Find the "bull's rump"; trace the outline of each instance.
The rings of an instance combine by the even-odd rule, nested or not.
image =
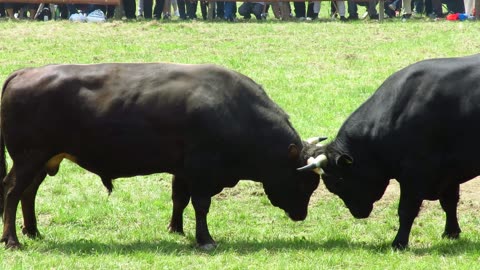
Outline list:
[[[230,112],[232,98],[225,95],[236,96],[233,88],[231,92],[221,91],[226,87],[235,87],[231,79],[240,75],[212,65],[141,64],[103,64],[99,65],[55,65],[19,71],[7,84],[2,99],[2,132],[5,136],[6,145],[13,159],[26,151],[42,151],[48,157],[63,153],[67,153],[75,157],[78,164],[95,173],[112,177],[146,174],[163,171],[171,172],[181,167],[184,158],[185,148],[196,147],[185,142],[195,142],[210,137],[211,142],[217,142],[223,136],[221,131],[215,129],[224,123],[219,122],[212,126],[212,121],[229,120],[235,113]],[[222,113],[221,118],[215,113]],[[209,102],[214,97],[214,102]]]

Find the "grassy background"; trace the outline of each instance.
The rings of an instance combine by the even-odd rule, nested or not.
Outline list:
[[[459,241],[442,240],[440,236],[443,231],[444,216],[437,202],[427,203],[413,226],[410,249],[401,253],[389,248],[398,227],[396,211],[398,192],[394,183],[386,196],[378,202],[370,218],[365,220],[355,220],[337,197],[328,193],[322,184],[312,198],[309,216],[304,222],[296,223],[289,220],[280,209],[272,207],[259,184],[247,181],[214,197],[209,217],[209,229],[220,246],[212,252],[203,252],[194,248],[194,211],[190,205],[185,212],[185,237],[166,233],[171,210],[170,193],[170,176],[164,174],[116,180],[114,193],[109,197],[99,178],[68,162],[63,162],[59,175],[45,179],[37,197],[37,212],[43,240],[30,240],[18,233],[25,249],[20,251],[0,250],[0,269],[273,269],[477,269],[480,257],[479,201],[472,190],[460,206],[459,220],[464,233]],[[0,83],[15,69],[55,63],[149,62],[215,63],[240,71],[263,85],[270,96],[291,115],[292,122],[303,137],[325,135],[332,138],[346,117],[375,91],[378,86],[393,72],[419,60],[435,57],[462,56],[480,52],[480,24],[470,22],[432,22],[416,18],[406,24],[393,20],[382,23],[367,21],[343,23],[326,21],[304,22],[280,22],[273,20],[264,23],[250,22],[231,23],[215,22],[114,22],[102,24],[81,24],[65,22],[14,22],[0,21]],[[21,210],[19,212],[17,231],[21,224]]]

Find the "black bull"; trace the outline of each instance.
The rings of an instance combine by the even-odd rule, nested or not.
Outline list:
[[[1,146],[0,179],[4,179],[1,188],[0,209],[3,213],[3,234],[1,240],[9,247],[20,247],[15,226],[17,205],[21,202],[23,217],[23,233],[30,237],[38,236],[35,212],[35,195],[46,175],[56,175],[61,161],[65,158],[98,175],[110,192],[115,178],[166,172],[174,175],[172,186],[173,211],[169,231],[183,233],[183,210],[191,200],[196,215],[196,241],[202,248],[210,248],[216,245],[208,230],[207,217],[212,197],[226,187],[234,186],[242,178],[261,182],[272,204],[284,210],[294,220],[306,219],[309,199],[319,182],[319,176],[312,172],[298,172],[296,168],[305,165],[308,158],[318,154],[318,147],[302,141],[288,119],[288,115],[269,98],[261,87],[249,78],[236,72],[212,65],[146,64],[100,64],[96,65],[53,65],[14,72],[6,81],[2,90],[1,109]],[[11,170],[7,173],[5,161],[5,146],[13,162]]]
[[[383,196],[390,179],[395,179],[399,182],[401,190],[398,212],[400,223],[398,232],[393,242],[394,248],[405,248],[408,244],[411,227],[423,200],[438,200],[446,214],[444,237],[458,238],[461,231],[457,219],[457,206],[459,198],[459,185],[480,174],[480,54],[468,57],[425,60],[407,67],[390,76],[369,99],[354,112],[350,116],[341,127],[335,139],[325,147],[325,154],[317,157],[311,164],[323,169],[322,178],[327,188],[341,198],[354,216],[358,218],[364,218],[369,216],[375,202]]]

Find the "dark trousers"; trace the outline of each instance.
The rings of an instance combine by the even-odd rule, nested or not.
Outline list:
[[[125,15],[127,18],[128,19],[135,19],[136,17],[135,12],[136,14],[136,1],[134,0],[123,0],[124,9]]]
[[[437,15],[437,17],[443,17],[442,5],[442,1],[440,0],[426,0],[425,3],[425,10],[427,14],[431,14],[433,13]]]
[[[293,3],[295,16],[297,18],[306,17],[306,7],[305,2],[295,2]]]
[[[179,15],[180,13],[180,19],[184,20],[188,19],[186,18],[192,19],[196,18],[197,6],[197,4],[193,5],[193,3],[189,0],[177,0],[178,10]]]
[[[6,15],[5,8],[3,3],[0,3],[0,17],[6,17]]]
[[[144,8],[143,10],[145,19],[152,19],[152,14],[154,19],[161,19],[161,17],[163,10],[165,0],[156,0],[155,6],[153,9],[153,0],[144,0]]]

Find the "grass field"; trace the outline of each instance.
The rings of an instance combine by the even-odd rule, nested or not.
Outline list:
[[[0,249],[0,269],[477,269],[480,262],[480,221],[478,211],[480,202],[475,183],[468,185],[460,207],[459,218],[463,233],[459,241],[441,239],[444,223],[444,215],[437,202],[426,203],[412,230],[410,248],[402,252],[393,251],[389,246],[398,228],[397,207],[398,191],[394,182],[385,197],[377,203],[370,219],[355,220],[339,199],[328,192],[321,183],[312,199],[309,216],[304,222],[295,223],[289,220],[280,209],[271,206],[259,184],[246,180],[214,197],[209,216],[209,229],[219,245],[215,251],[203,252],[195,248],[193,208],[189,205],[185,214],[186,237],[169,234],[167,228],[171,210],[170,193],[170,176],[163,174],[115,180],[115,191],[109,196],[98,177],[68,162],[63,162],[59,175],[45,179],[37,197],[37,212],[42,240],[31,240],[19,234],[24,249],[15,251]],[[480,49],[480,24],[472,22],[432,22],[414,18],[406,24],[396,20],[381,22],[366,21],[343,23],[326,21],[304,22],[246,22],[232,23],[195,21],[191,22],[114,22],[102,24],[81,24],[65,22],[14,22],[0,21],[0,83],[15,69],[54,63],[148,62],[216,63],[244,73],[263,85],[269,96],[290,114],[292,123],[304,138],[323,134],[332,139],[346,117],[375,91],[378,86],[393,72],[419,60],[436,57],[462,56],[477,53]],[[21,211],[18,211],[17,231],[21,224]]]

